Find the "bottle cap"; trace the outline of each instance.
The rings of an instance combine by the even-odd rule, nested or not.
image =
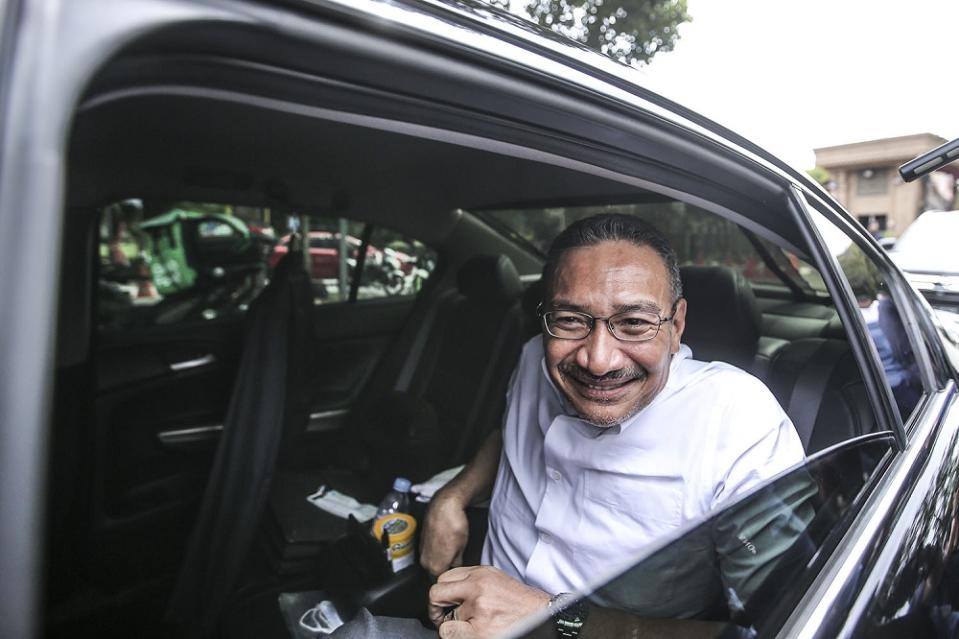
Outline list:
[[[403,493],[409,492],[411,485],[410,480],[402,477],[397,477],[394,481],[393,486],[393,490]]]

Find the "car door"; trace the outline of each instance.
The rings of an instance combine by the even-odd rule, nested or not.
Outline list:
[[[87,271],[96,274],[90,308],[94,339],[89,361],[61,372],[58,386],[51,481],[70,498],[51,497],[51,604],[91,584],[112,594],[94,598],[96,607],[169,580],[182,555],[217,444],[242,349],[245,310],[268,280],[276,234],[265,209],[204,203],[153,203],[127,199],[87,213],[95,220],[96,239],[87,258],[95,264]],[[313,278],[317,370],[312,371],[313,412],[305,456],[322,449],[328,431],[338,428],[363,389],[383,352],[399,330],[416,299],[413,279],[388,293],[382,285],[359,283],[364,262],[355,263],[356,246],[343,254],[340,282],[324,271]],[[423,265],[435,266],[435,253],[402,234],[343,219],[311,217],[312,228],[341,225],[363,237],[363,247],[404,242],[420,251]],[[78,271],[67,271],[65,287],[82,286]],[[351,258],[356,268],[345,268]]]

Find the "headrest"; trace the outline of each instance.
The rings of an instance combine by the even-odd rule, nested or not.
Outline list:
[[[703,361],[724,361],[749,370],[752,366],[757,351],[761,328],[761,315],[754,294],[742,274],[729,268],[720,266],[685,266],[680,269],[684,295],[688,304],[685,330],[682,341],[691,347],[695,359]]]
[[[536,335],[541,331],[540,319],[537,315],[537,311],[545,293],[545,286],[543,280],[540,279],[530,283],[525,288],[521,300],[521,305],[524,321],[524,334],[529,337]]]
[[[522,292],[522,284],[517,271],[511,260],[505,256],[478,255],[467,260],[460,268],[457,274],[457,285],[460,292],[469,299],[476,302],[491,304],[507,304],[516,300]]]

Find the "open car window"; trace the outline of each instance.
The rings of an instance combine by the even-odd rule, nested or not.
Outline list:
[[[890,452],[894,437],[888,432],[848,441],[811,458],[801,465],[650,549],[646,555],[586,595],[599,619],[606,613],[622,618],[722,621],[727,628],[716,636],[772,636],[780,629],[825,563],[856,513],[860,509],[878,472]]]

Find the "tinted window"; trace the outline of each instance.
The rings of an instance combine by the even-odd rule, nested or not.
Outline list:
[[[740,271],[750,283],[784,287],[786,279],[795,287],[811,290],[810,281],[817,283],[815,271],[796,257],[768,242],[748,233],[732,222],[719,216],[685,203],[667,201],[650,203],[521,209],[486,210],[482,214],[508,229],[544,254],[555,237],[565,227],[577,220],[601,213],[612,212],[636,215],[655,226],[668,240],[676,252],[680,265],[722,265]]]
[[[891,436],[879,435],[872,439],[852,442],[809,460],[803,467],[793,470],[711,517],[686,533],[666,543],[595,590],[587,597],[595,607],[640,618],[712,620],[738,626],[743,632],[727,636],[773,635],[782,625],[822,567],[864,499],[868,483],[891,446]]]
[[[106,207],[101,214],[98,292],[98,326],[105,331],[128,327],[169,324],[194,320],[212,320],[242,313],[266,282],[268,275],[267,255],[274,241],[272,229],[263,224],[270,217],[267,209],[189,202],[153,204],[130,200]]]
[[[436,253],[416,240],[384,228],[368,228],[366,224],[344,218],[283,214],[264,208],[193,202],[157,203],[129,200],[105,207],[101,213],[98,294],[98,323],[101,331],[227,318],[244,313],[249,303],[269,281],[271,271],[290,251],[291,244],[302,244],[301,236],[307,236],[309,249],[301,253],[312,280],[315,303],[349,302],[355,284],[355,299],[371,299],[415,294],[436,265]],[[358,256],[366,246],[362,272],[357,272]],[[363,244],[367,233],[371,241]]]
[[[885,377],[890,387],[904,423],[916,406],[923,391],[923,385],[915,350],[916,346],[910,339],[908,326],[903,319],[903,306],[887,283],[887,278],[881,265],[853,241],[852,237],[815,210],[810,208],[811,215],[830,253],[834,256],[856,299],[856,303],[871,337]]]

